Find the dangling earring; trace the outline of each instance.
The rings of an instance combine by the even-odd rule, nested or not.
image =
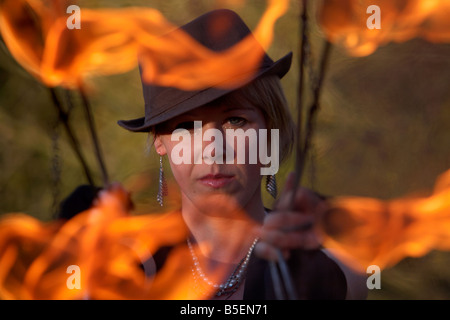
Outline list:
[[[275,175],[270,175],[266,176],[266,189],[269,193],[274,199],[277,197],[277,187]]]
[[[160,156],[160,162],[159,181],[159,188],[157,196],[157,200],[162,207],[163,205],[163,197],[166,196],[167,196],[167,185],[164,176],[164,172],[163,165],[162,156]]]

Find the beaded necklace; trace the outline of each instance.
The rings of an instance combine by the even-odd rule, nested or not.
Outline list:
[[[225,282],[221,284],[217,284],[210,281],[203,271],[200,265],[199,260],[195,253],[192,245],[189,239],[187,239],[187,243],[190,251],[193,262],[193,266],[192,271],[194,278],[196,281],[199,279],[203,281],[207,284],[216,290],[215,296],[219,297],[223,295],[231,295],[237,291],[240,285],[243,281],[245,277],[248,264],[251,255],[256,244],[259,239],[257,237],[253,242],[248,251],[246,255],[239,263],[233,271]]]

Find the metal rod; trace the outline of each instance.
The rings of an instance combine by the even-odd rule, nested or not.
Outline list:
[[[293,187],[294,195],[301,178],[301,169],[303,160],[302,160],[304,152],[303,147],[302,130],[303,132],[303,110],[304,106],[303,101],[303,97],[304,79],[305,69],[304,67],[305,63],[307,40],[307,35],[308,17],[307,13],[308,9],[308,0],[299,0],[302,4],[302,11],[300,19],[300,37],[301,41],[299,46],[298,61],[299,75],[299,79],[297,93],[297,126],[296,149],[296,154],[295,169]]]
[[[299,26],[301,42],[299,46],[298,61],[299,78],[297,92],[297,121],[296,152],[294,187],[294,195],[297,186],[300,180],[301,171],[297,169],[301,167],[300,162],[302,158],[303,151],[302,134],[302,125],[303,103],[304,69],[306,50],[307,11],[307,0],[300,0],[302,7],[302,11],[300,19],[301,22]],[[292,299],[296,299],[295,290],[290,272],[286,262],[283,257],[281,251],[277,248],[277,262],[271,261],[270,264],[270,268],[272,280],[276,297],[279,300]],[[277,264],[282,275],[283,276],[279,276]],[[284,295],[286,291],[287,297]]]
[[[319,69],[319,73],[318,80],[314,87],[313,92],[313,100],[308,111],[308,116],[306,126],[306,130],[304,139],[303,144],[301,148],[302,151],[297,155],[298,157],[296,163],[296,174],[294,178],[293,190],[291,203],[294,204],[295,199],[294,199],[297,189],[300,184],[304,169],[307,155],[310,148],[312,138],[314,133],[316,116],[319,109],[320,103],[320,96],[323,88],[323,84],[331,50],[331,44],[329,41],[325,41],[323,52]]]
[[[50,86],[49,89],[53,103],[57,110],[59,119],[63,125],[67,134],[69,138],[69,141],[83,169],[86,178],[88,182],[91,186],[94,186],[94,182],[89,168],[81,150],[80,145],[71,126],[69,122],[69,115],[63,108],[57,96],[56,89]]]
[[[322,87],[323,87],[323,81],[326,67],[331,47],[330,43],[327,40],[325,47],[319,73],[319,79],[314,90],[314,100],[309,110],[305,139],[299,160],[296,164],[300,166],[297,169],[297,180],[294,185],[291,203],[294,205],[296,189],[299,184],[303,172],[305,160],[310,144],[314,129],[315,120],[315,116],[319,108],[319,99]],[[272,278],[277,299],[284,300],[284,289],[287,294],[287,299],[296,300],[297,296],[296,292],[289,269],[282,255],[280,250],[277,250],[278,257],[277,262],[279,266],[283,281],[281,282],[280,278],[277,274],[277,269],[275,264],[271,262],[271,270]],[[303,226],[299,227],[299,230],[308,230],[312,225],[306,224]]]
[[[294,286],[294,282],[292,277],[288,266],[280,250],[277,250],[278,259],[278,263],[286,292],[287,294],[287,299],[290,300],[297,300],[297,295],[296,290]]]
[[[269,263],[272,280],[276,298],[279,300],[297,300],[298,298],[297,294],[291,274],[288,266],[282,255],[281,251],[277,248],[277,261],[270,261]]]
[[[301,172],[299,169],[301,165],[303,150],[302,136],[303,108],[303,98],[304,76],[305,71],[304,68],[306,52],[306,40],[308,0],[300,0],[302,7],[302,11],[300,19],[301,22],[299,26],[301,41],[299,47],[298,59],[299,77],[297,93],[297,124],[296,149],[296,156],[294,184],[294,195],[301,176]],[[270,261],[270,269],[275,293],[278,300],[285,300],[285,291],[288,299],[296,299],[297,297],[290,272],[286,262],[279,248],[277,251],[277,262]],[[279,276],[277,263],[282,276]]]
[[[285,300],[285,298],[283,288],[284,287],[281,281],[281,279],[279,275],[276,262],[272,261],[269,262],[269,263],[272,281],[275,293],[276,299],[279,300]]]
[[[109,179],[108,175],[101,150],[99,141],[95,127],[94,120],[92,113],[90,104],[86,94],[82,87],[80,89],[80,94],[82,98],[83,104],[85,111],[86,119],[88,123],[89,129],[94,146],[97,161],[99,165],[101,172],[102,177],[103,187],[107,187],[109,184]]]
[[[297,129],[296,154],[295,171],[291,202],[291,206],[294,207],[295,195],[300,184],[304,169],[306,156],[308,152],[314,131],[315,120],[319,105],[320,95],[323,87],[323,83],[331,49],[331,44],[326,40],[319,68],[318,81],[313,84],[313,101],[308,111],[305,133],[303,138],[303,96],[304,78],[305,68],[304,68],[307,44],[308,10],[308,0],[301,0],[303,7],[301,18],[300,32],[301,36],[301,43],[299,51],[299,77],[297,111]],[[288,266],[279,248],[277,251],[277,262],[281,275],[281,279],[278,273],[278,269],[275,262],[270,262],[270,267],[275,293],[278,299],[285,299],[284,292],[286,292],[288,299],[297,299],[297,295]],[[311,226],[304,226],[305,230]]]

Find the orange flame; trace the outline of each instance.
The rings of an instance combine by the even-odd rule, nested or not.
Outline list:
[[[324,0],[319,12],[320,23],[329,41],[344,47],[353,56],[365,56],[371,54],[380,46],[392,42],[404,42],[416,37],[422,38],[433,43],[450,43],[450,2],[446,0],[365,0],[361,1],[349,0]],[[366,22],[372,14],[366,12],[369,5],[377,5],[380,9],[381,29],[369,29]]]
[[[377,265],[381,268],[391,267],[405,257],[420,257],[432,250],[450,250],[450,169],[437,180],[434,191],[429,197],[417,198],[403,198],[390,201],[382,201],[370,198],[348,197],[340,197],[332,201],[332,207],[325,215],[322,222],[322,227],[324,234],[324,246],[336,251],[337,255],[357,269],[364,272],[369,265]]]
[[[114,189],[103,193],[98,204],[88,211],[81,213],[65,223],[58,222],[47,225],[25,215],[13,215],[2,219],[0,225],[0,260],[2,267],[0,275],[0,297],[4,299],[118,299],[169,298],[179,297],[184,292],[174,291],[167,283],[167,279],[158,275],[153,279],[147,279],[139,264],[146,260],[161,246],[177,243],[186,238],[186,228],[179,214],[171,213],[166,215],[128,216],[126,204],[126,195],[122,189]],[[81,271],[80,290],[69,289],[66,285],[67,274],[66,270],[69,265],[78,265]],[[187,271],[180,267],[180,262],[185,260],[186,252],[178,251],[171,259],[178,259],[173,264],[180,273],[180,280],[187,279]],[[175,270],[165,270],[166,274]],[[157,284],[165,289],[159,289]]]
[[[77,215],[66,222],[61,221],[45,224],[31,217],[22,214],[5,216],[0,221],[0,299],[188,299],[207,299],[213,294],[214,288],[196,280],[192,273],[192,258],[186,242],[188,230],[180,212],[130,216],[128,195],[120,186],[114,186],[107,191],[102,192],[96,204],[90,209]],[[157,250],[166,246],[173,247],[163,267],[157,270],[153,256]],[[222,266],[211,270],[205,270],[209,280],[215,283],[221,283],[227,271]],[[77,266],[80,271],[79,288],[71,288],[68,284],[70,275],[68,271],[70,266]],[[248,227],[250,231],[254,224],[250,223]],[[244,232],[243,238],[249,234]]]
[[[6,44],[15,58],[31,73],[49,86],[80,87],[86,76],[94,74],[106,75],[124,72],[136,67],[138,55],[143,58],[144,77],[147,81],[166,86],[175,86],[189,90],[215,85],[231,86],[245,80],[245,73],[255,72],[263,53],[259,45],[268,48],[273,37],[273,27],[277,19],[285,13],[289,4],[288,0],[269,0],[268,7],[255,31],[255,36],[259,44],[249,37],[228,50],[219,53],[213,52],[200,44],[170,23],[157,10],[145,8],[107,9],[82,9],[81,29],[68,29],[64,5],[65,1],[53,1],[49,4],[42,0],[6,0],[0,3],[0,29]],[[230,83],[229,78],[237,78],[236,82]]]

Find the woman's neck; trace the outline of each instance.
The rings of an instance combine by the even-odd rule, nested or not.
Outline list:
[[[262,222],[264,215],[264,208],[259,191],[259,197],[258,195],[251,199],[244,208],[240,209],[236,206],[231,207],[207,206],[203,206],[200,208],[187,199],[182,198],[182,215],[192,235],[193,239],[199,246],[201,254],[211,260],[218,262],[232,264],[237,264],[247,253],[255,237],[254,229],[257,224]]]

